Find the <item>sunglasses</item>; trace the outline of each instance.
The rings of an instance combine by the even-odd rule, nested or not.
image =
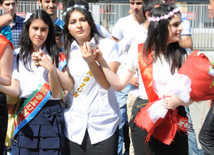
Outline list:
[[[132,5],[134,5],[134,4],[138,5],[142,5],[144,3],[142,2],[128,2]]]

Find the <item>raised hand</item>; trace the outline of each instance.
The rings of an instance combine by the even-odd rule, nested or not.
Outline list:
[[[39,65],[40,67],[39,61],[39,57],[40,57],[38,53],[39,52],[33,52],[31,55],[31,57],[34,63],[34,65],[38,67]]]
[[[81,49],[83,59],[88,63],[92,63],[95,62],[96,55],[97,55],[91,48],[89,44],[89,42],[84,42],[83,47]],[[97,48],[95,50],[99,48],[97,46]]]
[[[104,60],[102,52],[97,48],[94,52],[95,52],[97,56],[96,57],[96,61],[99,63]]]
[[[138,77],[134,77],[130,80],[129,84],[133,85],[134,86],[139,87],[139,78]]]

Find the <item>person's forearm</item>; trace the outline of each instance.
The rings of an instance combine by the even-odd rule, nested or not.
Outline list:
[[[12,80],[11,85],[9,86],[7,86],[0,84],[0,91],[10,96],[17,97],[19,94],[19,82],[15,80]]]
[[[184,48],[184,49],[189,48],[192,50],[193,46],[192,48],[192,42],[188,41],[179,41],[179,45]]]
[[[11,44],[6,44],[6,46],[5,46],[3,51],[4,51],[2,55],[1,56],[0,67],[1,65],[0,78],[0,84],[9,86],[11,82],[12,70],[13,72],[13,66],[14,56],[13,51],[10,45]]]
[[[11,79],[12,78],[8,77],[3,76],[5,77],[0,76],[0,84],[8,86],[11,84]]]
[[[184,49],[189,48],[192,50],[193,49],[193,45],[191,36],[182,36],[180,42],[179,40],[179,45],[184,48]]]
[[[4,26],[8,25],[12,22],[13,18],[12,16],[8,14],[5,14],[0,16],[0,22],[1,20],[0,24],[0,28],[4,27]]]
[[[190,100],[188,103],[183,102],[182,106],[183,104],[183,106],[187,106],[191,105],[194,101],[191,99]]]
[[[112,36],[111,39],[112,40],[116,42],[117,42],[121,41],[115,37]]]
[[[48,74],[50,89],[53,97],[56,98],[60,96],[61,90],[61,85],[58,79],[57,74],[56,68],[54,65],[52,68],[48,70]]]
[[[110,84],[116,91],[120,91],[125,88],[129,81],[130,80],[125,80],[123,83],[121,80],[110,68],[108,64],[107,64],[105,60],[101,61],[99,63],[102,70],[107,80]],[[125,75],[120,75],[123,76],[127,76]]]
[[[107,90],[108,88],[109,90],[110,85],[106,78],[101,69],[97,64],[96,62],[91,62],[93,63],[88,64],[89,67],[93,77],[94,77],[97,83],[103,88]]]
[[[75,83],[72,77],[69,77],[69,75],[67,75],[58,69],[55,71],[57,71],[57,75],[62,88],[65,90],[66,90],[70,91],[73,87]]]

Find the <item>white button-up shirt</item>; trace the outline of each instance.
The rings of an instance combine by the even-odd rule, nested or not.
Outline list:
[[[47,74],[47,72],[45,68],[41,66],[38,67],[34,65],[34,63],[32,59],[31,62],[27,65],[31,66],[32,71],[28,71],[25,67],[23,61],[24,60],[19,59],[19,70],[18,72],[16,57],[15,57],[13,66],[13,70],[12,79],[16,79],[19,81],[20,85],[19,92],[20,90],[19,97],[20,98],[27,98],[38,88],[39,84],[43,84],[45,82],[44,77],[45,74]],[[60,100],[61,98],[61,96],[54,98],[52,96],[48,99],[51,100]],[[19,53],[20,49],[21,48],[19,48],[15,50],[15,53]],[[47,49],[45,48],[43,49],[46,54],[48,54],[49,53],[45,50]]]
[[[81,145],[87,128],[92,145],[104,140],[112,136],[116,130],[119,124],[120,120],[120,113],[119,106],[116,99],[115,93],[112,87],[107,90],[103,89],[96,81],[93,77],[93,75],[89,72],[90,70],[86,62],[82,57],[82,54],[79,46],[75,40],[71,45],[70,52],[70,56],[68,61],[68,65],[71,76],[74,78],[75,84],[74,88],[67,94],[65,101],[65,109],[64,109],[66,125],[66,135],[69,140]],[[103,39],[103,38],[99,40],[98,48],[102,51],[104,59],[108,62],[112,62],[119,61],[118,51],[118,47],[116,43],[111,40],[107,38]],[[94,42],[93,38],[91,42]]]

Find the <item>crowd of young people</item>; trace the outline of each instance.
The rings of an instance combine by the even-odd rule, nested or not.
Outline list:
[[[11,42],[0,34],[0,57],[0,97],[0,116],[0,154],[3,154],[5,137],[7,125],[7,107],[6,95],[21,98],[14,119],[15,130],[13,134],[11,155],[44,155],[48,154],[67,155],[113,155],[122,154],[123,128],[127,121],[126,99],[130,90],[136,95],[136,89],[138,96],[130,95],[131,101],[128,111],[132,108],[129,126],[131,130],[131,137],[135,155],[153,154],[158,155],[189,155],[187,130],[178,129],[170,144],[166,144],[152,136],[147,140],[148,132],[137,125],[134,120],[140,109],[144,107],[146,103],[151,102],[163,93],[168,82],[185,62],[188,55],[187,51],[183,48],[181,40],[182,28],[181,10],[173,4],[164,4],[159,0],[130,0],[132,14],[117,23],[111,38],[108,32],[101,26],[95,24],[87,1],[83,0],[72,0],[68,2],[64,12],[64,20],[62,21],[56,17],[57,0],[50,1],[40,0],[39,4],[42,9],[27,13],[24,23],[18,47],[13,51],[14,47]],[[163,107],[167,109],[177,109],[176,114],[187,118],[184,106],[191,104],[192,100],[186,103],[174,94],[165,94]],[[203,139],[211,129],[204,125],[202,138],[203,148],[207,146]],[[210,0],[209,9],[214,12],[214,0]],[[214,146],[208,146],[206,153],[213,153],[210,149]],[[130,21],[130,25],[125,25],[125,21]],[[133,89],[127,87],[128,83],[132,85]],[[130,29],[135,29],[135,33],[131,33]],[[120,73],[116,73],[121,64]],[[124,90],[125,86],[128,91]]]

